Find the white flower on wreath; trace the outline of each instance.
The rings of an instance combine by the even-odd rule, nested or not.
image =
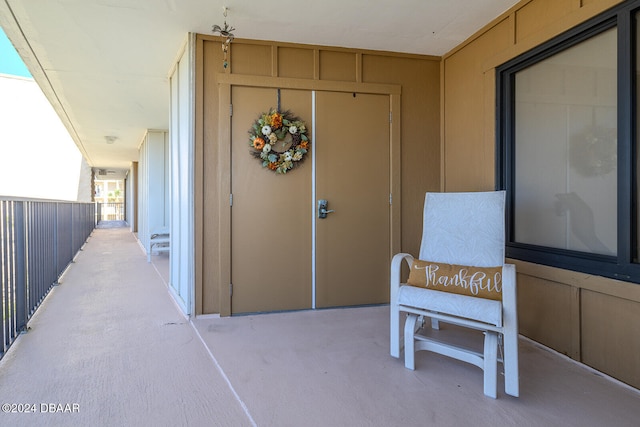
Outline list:
[[[296,126],[290,126],[289,129],[289,133],[292,134],[292,135],[297,133],[298,129]]]
[[[290,151],[288,151],[283,154],[283,158],[285,162],[290,162],[292,159],[292,155]]]
[[[277,142],[278,138],[276,134],[274,133],[270,133],[268,136],[269,141],[273,144],[273,143]]]
[[[263,135],[268,136],[272,133],[272,130],[270,126],[266,125],[262,127],[261,131]]]
[[[270,144],[265,144],[265,146],[264,146],[262,151],[265,153],[269,153],[270,152],[272,148]]]
[[[303,158],[303,154],[300,152],[298,151],[293,155],[292,160],[295,161],[299,161]]]

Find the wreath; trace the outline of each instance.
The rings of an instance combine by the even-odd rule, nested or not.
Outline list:
[[[606,128],[598,126],[591,129],[573,139],[570,146],[570,164],[579,174],[585,177],[590,177],[604,175],[609,173],[616,169],[617,161],[617,136],[615,128]]]
[[[309,149],[310,142],[306,134],[307,130],[305,123],[287,111],[281,113],[271,109],[268,113],[263,113],[253,124],[249,132],[250,151],[253,156],[261,160],[262,166],[279,174],[284,174],[302,163]]]

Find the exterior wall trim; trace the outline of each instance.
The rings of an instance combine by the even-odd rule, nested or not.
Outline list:
[[[326,91],[352,92],[376,94],[401,95],[401,85],[335,81],[300,79],[258,76],[227,74],[228,73],[218,73],[216,81],[220,84],[224,84],[244,86],[275,88]]]

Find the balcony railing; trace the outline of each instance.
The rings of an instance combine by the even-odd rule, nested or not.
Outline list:
[[[120,202],[111,202],[109,203],[96,203],[97,207],[97,222],[104,221],[121,221],[125,219],[125,204]]]
[[[1,198],[0,203],[0,295],[2,318],[0,337],[0,358],[4,355],[19,333],[26,330],[27,322],[31,317],[73,259],[95,227],[95,203],[54,202],[10,199]]]

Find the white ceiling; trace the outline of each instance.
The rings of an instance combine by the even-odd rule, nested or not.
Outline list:
[[[67,127],[91,166],[105,168],[128,168],[131,161],[138,160],[137,148],[146,129],[167,129],[169,125],[169,99],[168,74],[189,32],[211,34],[212,25],[224,23],[223,6],[228,8],[226,22],[237,29],[233,32],[237,38],[268,40],[442,56],[520,0],[267,0],[0,0],[0,23]],[[107,144],[107,136],[117,137],[112,144]]]

